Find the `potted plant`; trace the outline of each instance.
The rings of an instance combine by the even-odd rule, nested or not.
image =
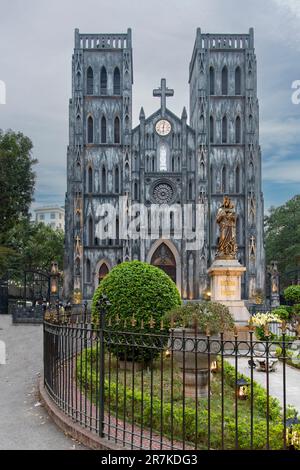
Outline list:
[[[251,317],[249,321],[250,324],[255,327],[255,334],[258,340],[262,341],[273,340],[275,339],[276,335],[270,332],[268,328],[268,324],[274,322],[279,323],[283,322],[282,321],[277,314],[269,312],[264,313],[258,313]]]
[[[220,351],[220,342],[218,334],[223,331],[233,330],[234,324],[234,320],[227,307],[221,304],[213,302],[189,302],[169,311],[165,316],[165,320],[171,325],[171,334],[169,342],[169,349],[173,355],[175,361],[182,372],[185,386],[185,392],[187,396],[195,396],[196,392],[198,397],[207,397],[208,374],[210,373],[211,363],[216,361],[217,355]]]

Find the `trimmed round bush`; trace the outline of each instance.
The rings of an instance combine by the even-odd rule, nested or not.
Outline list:
[[[296,304],[300,303],[300,285],[291,285],[284,290],[284,297],[286,301],[292,304]]]
[[[106,310],[106,323],[111,331],[132,331],[141,333],[140,338],[136,337],[135,342],[155,341],[155,338],[147,338],[143,333],[161,333],[161,320],[166,312],[181,304],[181,299],[177,287],[170,277],[161,269],[144,262],[136,261],[122,263],[113,268],[101,282],[94,294],[92,305],[93,322],[95,323],[99,317],[99,311],[98,302],[102,295],[106,296],[110,303]],[[135,361],[148,361],[154,357],[153,352],[149,347],[125,347],[110,344],[110,350],[121,359],[125,359],[130,360],[133,356]],[[127,339],[133,344],[133,335]],[[154,352],[158,354],[160,350]]]
[[[290,314],[286,308],[281,306],[277,308],[273,310],[272,309],[272,313],[279,317],[282,320],[288,320],[290,316]]]

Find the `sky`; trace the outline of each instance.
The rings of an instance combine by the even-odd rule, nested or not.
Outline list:
[[[205,33],[247,33],[250,27],[254,27],[258,77],[258,95],[260,107],[260,141],[262,153],[263,187],[266,212],[272,205],[277,207],[296,194],[300,194],[300,104],[292,104],[292,83],[300,78],[300,0],[164,0],[129,0],[104,1],[100,0],[0,0],[0,79],[6,84],[6,104],[0,104],[0,128],[18,130],[29,136],[34,144],[33,154],[39,161],[36,167],[37,179],[34,206],[53,204],[63,205],[66,186],[66,152],[68,141],[68,102],[71,95],[71,58],[74,46],[74,29],[79,28],[81,32],[126,32],[128,27],[132,27],[133,49],[133,125],[137,125],[140,106],[144,107],[147,116],[160,106],[157,98],[152,98],[152,89],[159,86],[161,77],[166,77],[168,87],[175,89],[175,96],[168,99],[168,108],[180,116],[184,105],[189,108],[188,68],[193,48],[197,26]]]

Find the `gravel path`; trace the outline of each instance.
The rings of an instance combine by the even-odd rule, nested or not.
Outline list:
[[[20,449],[35,450],[42,449],[54,450],[85,449],[82,445],[62,433],[51,420],[46,412],[38,402],[37,393],[37,380],[42,367],[43,348],[42,343],[42,325],[13,325],[10,316],[0,314],[0,341],[5,341],[6,351],[6,364],[2,365],[0,357],[0,450],[8,449],[15,450]]]

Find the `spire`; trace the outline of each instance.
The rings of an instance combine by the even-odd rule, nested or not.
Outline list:
[[[187,112],[185,107],[184,106],[181,117],[182,120],[186,120],[187,118]]]
[[[143,107],[142,106],[140,112],[139,116],[139,120],[141,120],[145,119],[145,115]]]

